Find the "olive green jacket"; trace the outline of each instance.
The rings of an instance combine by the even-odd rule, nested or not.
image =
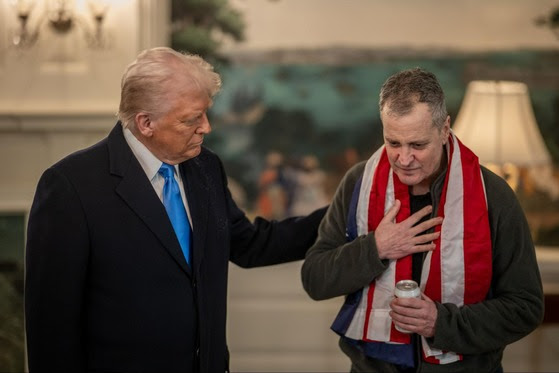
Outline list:
[[[453,351],[463,355],[462,361],[444,365],[429,364],[419,359],[417,372],[493,372],[500,369],[502,356],[505,346],[518,340],[530,333],[541,323],[543,316],[543,294],[541,280],[529,228],[523,212],[514,193],[503,179],[482,167],[482,172],[487,194],[492,245],[493,273],[490,293],[487,299],[481,302],[460,307],[450,303],[436,304],[438,313],[434,338],[428,339],[431,346],[442,350]],[[361,162],[348,171],[339,185],[333,201],[319,228],[318,240],[307,253],[302,269],[303,286],[312,299],[319,300],[348,295],[365,287],[387,268],[388,261],[379,259],[373,231],[347,243],[346,232],[348,211],[355,184],[363,173],[365,162]],[[396,367],[385,362],[367,357],[341,338],[340,347],[351,358],[353,371],[373,371],[386,372],[397,371]],[[436,212],[444,178],[444,172],[431,186],[431,198]]]

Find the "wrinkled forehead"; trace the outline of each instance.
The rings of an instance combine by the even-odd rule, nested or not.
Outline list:
[[[400,133],[418,135],[422,133],[426,134],[428,136],[432,135],[435,129],[436,132],[437,128],[433,123],[431,111],[429,107],[426,103],[418,103],[412,107],[412,109],[404,114],[403,113],[388,109],[381,114],[382,123],[384,132],[392,134],[395,136]]]

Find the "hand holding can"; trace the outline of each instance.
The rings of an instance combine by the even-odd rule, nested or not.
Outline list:
[[[402,298],[420,298],[421,293],[418,285],[416,281],[410,280],[401,280],[396,283],[394,293],[395,297]],[[411,332],[407,330],[401,328],[395,325],[395,329],[403,333],[410,334]]]

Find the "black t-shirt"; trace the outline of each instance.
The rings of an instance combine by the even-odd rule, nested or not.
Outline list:
[[[431,204],[431,197],[430,193],[420,195],[410,195],[410,210],[412,214]],[[413,254],[412,259],[412,279],[418,283],[420,283],[421,274],[423,262],[426,253],[423,252]],[[428,214],[421,219],[416,225],[426,220],[430,219],[430,215]],[[426,233],[426,231],[419,233],[419,235]]]

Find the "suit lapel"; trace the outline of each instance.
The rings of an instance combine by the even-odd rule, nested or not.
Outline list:
[[[180,166],[183,182],[193,224],[192,247],[192,264],[197,273],[204,255],[204,244],[206,240],[208,215],[209,193],[207,178],[199,156],[182,163]]]
[[[190,276],[191,272],[187,264],[169,219],[163,206],[140,164],[133,154],[125,140],[120,123],[118,123],[108,137],[111,174],[120,176],[121,180],[116,186],[115,191],[157,237],[163,246],[178,264]]]

